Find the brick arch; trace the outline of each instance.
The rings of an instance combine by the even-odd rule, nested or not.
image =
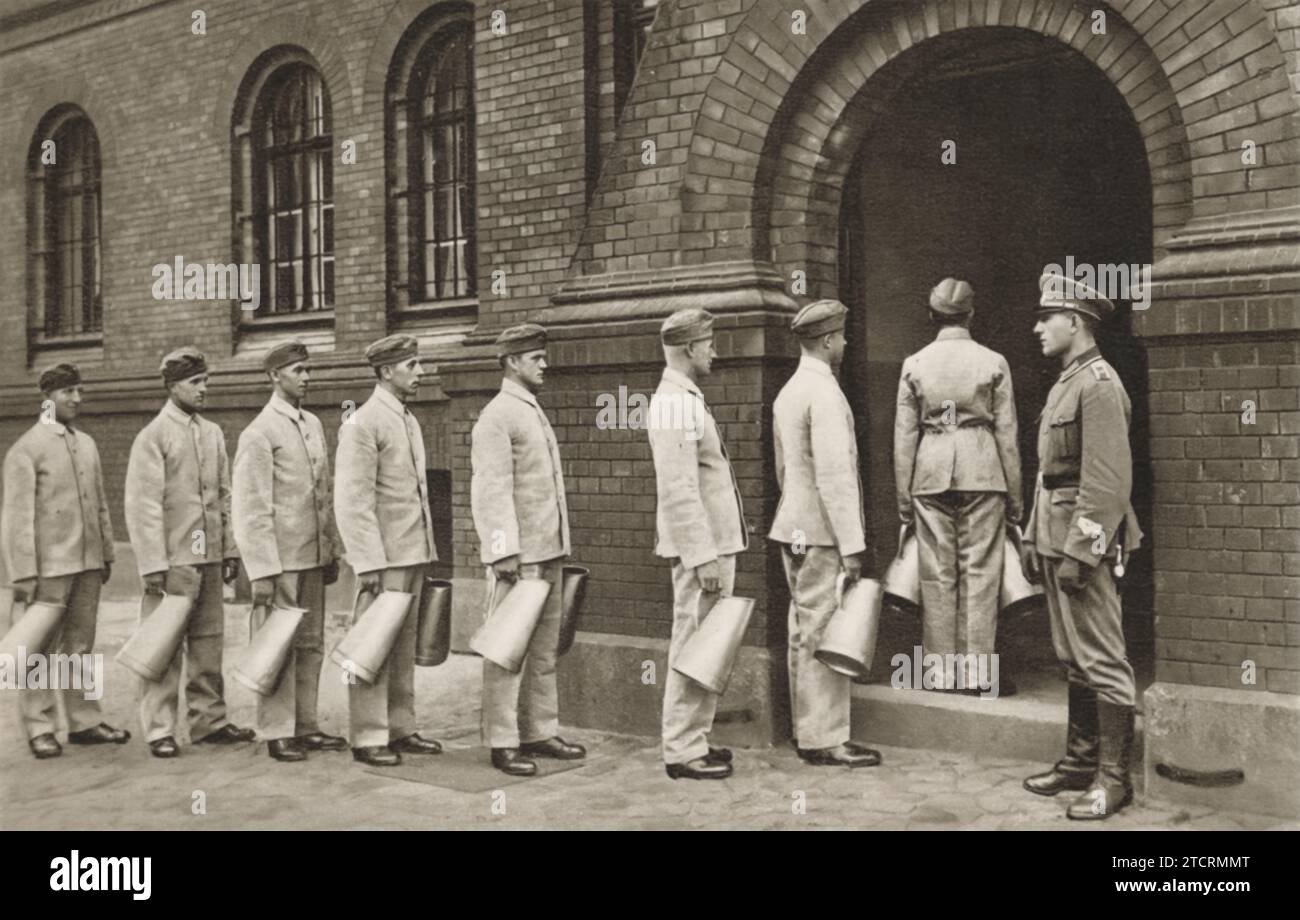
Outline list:
[[[394,67],[405,48],[430,33],[435,32],[447,24],[457,21],[474,22],[474,4],[465,0],[400,0],[385,16],[372,43],[363,77],[363,90],[368,103],[376,99],[382,99]]]
[[[362,118],[362,98],[352,77],[347,57],[342,53],[337,36],[323,27],[320,20],[305,20],[300,16],[281,14],[257,25],[257,42],[240,42],[233,48],[215,93],[211,125],[212,137],[224,142],[230,137],[232,126],[240,114],[241,94],[246,92],[251,69],[265,53],[277,47],[298,48],[305,52],[316,65],[330,94],[336,135],[342,136],[349,111],[352,118]]]
[[[759,0],[742,22],[705,93],[682,174],[681,229],[683,244],[711,222],[724,226],[729,215],[744,215],[744,231],[731,231],[724,247],[709,233],[703,246],[682,245],[682,262],[750,258],[807,266],[817,294],[834,291],[840,188],[873,111],[889,94],[876,88],[905,82],[907,51],[942,34],[989,26],[1018,28],[1061,41],[1097,65],[1125,99],[1146,148],[1152,180],[1157,245],[1194,215],[1265,207],[1259,195],[1237,194],[1236,185],[1248,185],[1251,176],[1232,175],[1234,111],[1270,98],[1259,178],[1266,188],[1295,189],[1300,183],[1294,140],[1298,134],[1294,100],[1286,93],[1285,61],[1264,15],[1251,6],[1192,0],[1173,11],[1144,3],[1120,2],[1107,9],[1107,34],[1092,35],[1089,16],[1097,4],[1055,0],[929,0],[925,4],[873,3],[850,15],[819,5],[809,19],[806,37],[789,34],[790,5],[779,0]],[[1215,42],[1177,41],[1179,30],[1207,29]],[[1195,157],[1184,115],[1189,112],[1199,115]],[[1131,25],[1121,11],[1141,10]]]
[[[119,139],[124,133],[124,118],[118,107],[103,101],[81,74],[59,75],[51,73],[47,79],[40,79],[33,82],[34,89],[17,129],[9,139],[3,160],[20,176],[25,174],[30,146],[47,115],[60,106],[73,105],[82,111],[94,127],[99,143],[102,174],[106,175],[116,168],[119,149]]]

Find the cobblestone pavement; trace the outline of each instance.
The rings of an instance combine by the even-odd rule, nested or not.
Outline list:
[[[1105,822],[1078,824],[1063,817],[1068,798],[1040,799],[1021,790],[1021,779],[1041,764],[914,749],[883,748],[884,765],[863,770],[806,767],[789,747],[737,752],[736,775],[724,782],[668,781],[654,740],[567,729],[564,737],[588,745],[588,763],[579,769],[498,787],[482,750],[483,791],[464,792],[367,772],[345,752],[313,754],[305,764],[280,764],[269,759],[264,744],[182,748],[182,756],[169,762],[152,759],[139,735],[134,678],[112,660],[134,621],[131,604],[104,605],[98,650],[105,655],[107,721],[135,735],[125,747],[67,748],[60,759],[38,762],[27,751],[11,692],[0,691],[0,829],[432,829],[445,828],[810,829],[1060,829],[1086,833],[1104,829],[1300,829],[1300,822],[1197,808],[1135,806]],[[417,668],[417,701],[426,734],[443,740],[452,749],[478,745],[479,660],[455,655],[440,668]],[[321,693],[322,726],[328,731],[346,734],[346,692],[337,669],[327,663]],[[253,725],[252,693],[228,680],[227,693],[233,722]],[[245,641],[246,607],[229,606],[227,649],[239,649]],[[193,814],[194,792],[202,791],[207,814]]]

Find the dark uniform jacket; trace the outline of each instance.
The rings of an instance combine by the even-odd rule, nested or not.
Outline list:
[[[1042,556],[1074,558],[1088,567],[1116,554],[1116,540],[1123,522],[1123,548],[1126,554],[1139,546],[1142,536],[1130,500],[1132,484],[1132,459],[1128,433],[1132,404],[1117,374],[1094,347],[1067,366],[1052,389],[1039,420],[1038,453],[1040,472],[1026,534]],[[1104,553],[1094,551],[1104,545]]]

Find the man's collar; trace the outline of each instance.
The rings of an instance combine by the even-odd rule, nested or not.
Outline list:
[[[376,384],[372,398],[396,413],[400,416],[404,417],[407,411],[406,407],[401,400],[391,393],[380,384]]]
[[[671,367],[665,367],[662,376],[663,380],[674,384],[702,398],[704,397],[696,382],[684,374]]]
[[[1101,357],[1100,350],[1096,345],[1079,355],[1063,369],[1060,379],[1064,380],[1071,376],[1084,366]]]
[[[936,336],[935,341],[956,340],[971,340],[971,335],[969,329],[963,326],[947,326],[940,329]]]
[[[279,413],[296,422],[303,421],[303,416],[301,410],[291,404],[276,393],[273,392],[268,402],[269,406]]]
[[[169,398],[165,404],[161,413],[181,425],[197,424],[197,414],[190,414],[181,409]]]
[[[834,375],[830,366],[827,362],[810,355],[805,354],[801,356],[797,370],[807,370],[820,375],[834,379]]]
[[[525,387],[508,378],[502,377],[501,392],[508,394],[524,401],[536,407],[540,407],[535,395]]]

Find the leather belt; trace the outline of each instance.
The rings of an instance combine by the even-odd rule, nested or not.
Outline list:
[[[989,421],[982,419],[970,419],[957,424],[952,424],[936,423],[928,421],[923,422],[923,428],[926,433],[941,433],[956,429],[982,428],[992,430],[994,425]]]
[[[1080,485],[1077,476],[1067,475],[1049,476],[1045,475],[1042,478],[1044,488],[1051,490],[1066,488],[1076,488]]]

